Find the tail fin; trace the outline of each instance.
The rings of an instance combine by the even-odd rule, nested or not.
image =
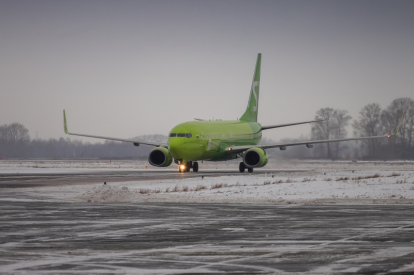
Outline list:
[[[245,112],[241,117],[240,119],[241,121],[252,122],[257,122],[258,107],[259,99],[259,93],[260,75],[261,57],[261,53],[259,53],[257,59],[255,70],[253,78],[251,90],[249,99],[246,111]]]

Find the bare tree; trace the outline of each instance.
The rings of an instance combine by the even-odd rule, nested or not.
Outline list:
[[[21,124],[17,123],[11,123],[13,124],[0,126],[0,153],[6,157],[11,157],[9,156],[18,157],[23,157],[25,153],[26,147],[30,141],[30,137],[28,133],[28,129]]]
[[[381,122],[381,109],[380,105],[376,103],[365,105],[359,113],[359,119],[353,121],[354,136],[358,137],[367,136],[375,136],[380,135],[384,133],[384,128]],[[369,139],[361,141],[361,146],[364,151],[370,158],[377,157],[379,152],[377,152],[378,148],[382,144],[383,140],[377,139]]]
[[[4,157],[8,154],[7,153],[6,151],[8,147],[7,140],[7,125],[4,125],[0,126],[0,158]]]
[[[347,134],[346,127],[348,126],[349,122],[352,118],[352,117],[348,115],[348,111],[344,110],[335,110],[333,115],[334,123],[334,138],[340,139],[341,138],[346,138]],[[335,147],[336,151],[335,152],[335,158],[338,158],[340,150],[340,148],[346,148],[347,145],[343,143],[336,142]]]
[[[325,120],[318,123],[313,123],[311,131],[312,135],[312,139],[330,139],[334,137],[335,133],[334,134],[335,124],[334,113],[335,113],[334,109],[330,108],[322,108],[316,112],[315,120]],[[332,158],[330,143],[326,143],[319,147],[322,148],[327,148],[326,153],[321,155],[324,157]],[[318,154],[319,152],[315,149],[314,153]]]
[[[399,98],[394,100],[393,100],[391,104],[382,112],[381,117],[382,125],[383,123],[385,129],[388,133],[392,133],[397,125],[403,113],[405,112],[404,118],[400,127],[399,133],[396,137],[389,140],[388,144],[388,153],[390,157],[395,158],[399,158],[408,159],[412,158],[413,143],[414,121],[414,101],[409,98]]]

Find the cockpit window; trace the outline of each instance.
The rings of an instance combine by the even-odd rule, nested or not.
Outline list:
[[[192,136],[192,134],[190,133],[170,133],[169,137],[184,137],[191,138]]]

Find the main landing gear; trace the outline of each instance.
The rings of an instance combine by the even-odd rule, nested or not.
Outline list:
[[[188,162],[185,164],[183,163],[179,165],[179,172],[182,173],[186,172],[190,172],[191,168],[193,169],[193,172],[198,172],[199,168],[198,162]]]
[[[193,167],[193,172],[198,172],[199,167],[198,162],[194,162],[192,166],[193,166],[192,169]]]
[[[241,173],[245,172],[246,167],[248,171],[248,172],[252,173],[253,172],[253,168],[249,168],[245,166],[244,162],[240,162],[239,166],[239,170]]]

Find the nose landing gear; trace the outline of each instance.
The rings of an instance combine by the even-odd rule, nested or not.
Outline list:
[[[179,172],[182,173],[186,172],[190,172],[191,168],[193,169],[193,172],[198,172],[199,167],[198,162],[189,162],[185,163],[181,163],[178,168],[179,168]]]

